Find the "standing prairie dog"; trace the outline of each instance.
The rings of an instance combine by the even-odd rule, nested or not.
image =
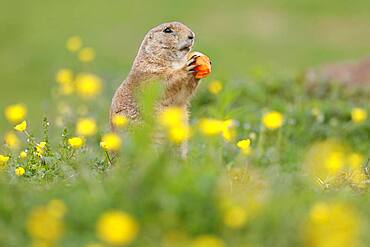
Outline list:
[[[162,24],[150,30],[146,35],[140,47],[132,67],[125,81],[118,88],[113,97],[110,112],[110,119],[111,127],[114,128],[112,124],[112,118],[116,115],[122,115],[131,120],[137,120],[140,116],[139,108],[135,97],[135,93],[145,81],[160,81],[164,83],[165,89],[160,101],[156,110],[160,111],[167,107],[173,106],[183,108],[186,113],[187,108],[191,97],[197,88],[199,81],[194,75],[194,70],[198,66],[194,64],[196,57],[188,57],[194,43],[195,35],[188,27],[181,23],[177,22],[171,22]]]

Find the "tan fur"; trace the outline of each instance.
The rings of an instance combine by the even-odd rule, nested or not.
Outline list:
[[[146,35],[141,45],[130,72],[127,78],[118,88],[113,98],[110,113],[110,123],[113,116],[118,114],[123,115],[132,120],[137,120],[140,116],[139,109],[135,98],[135,94],[142,84],[146,81],[159,81],[163,82],[165,86],[165,90],[158,108],[160,112],[164,107],[175,106],[187,108],[190,99],[197,87],[199,80],[194,78],[193,74],[189,72],[192,69],[188,62],[187,57],[193,45],[195,36],[191,30],[183,24],[178,22],[171,22],[162,24],[150,30]],[[173,32],[168,34],[163,31],[169,27]]]

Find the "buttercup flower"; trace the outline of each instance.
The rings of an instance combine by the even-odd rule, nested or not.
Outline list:
[[[232,229],[238,229],[245,225],[248,219],[247,209],[239,206],[232,206],[226,210],[224,214],[223,219],[225,225]]]
[[[4,143],[9,146],[9,148],[13,149],[14,150],[18,149],[20,145],[20,142],[16,134],[12,132],[7,132],[4,137]]]
[[[57,72],[56,77],[56,81],[62,85],[65,84],[69,84],[73,82],[73,74],[72,70],[68,69],[61,69]]]
[[[128,245],[132,243],[136,238],[138,234],[139,228],[138,224],[134,218],[130,215],[124,212],[120,211],[108,211],[101,216],[97,222],[96,227],[97,234],[100,239],[111,245]]]
[[[128,122],[128,120],[125,116],[121,115],[115,115],[112,119],[112,123],[115,127],[120,128],[122,128],[126,126]]]
[[[16,105],[11,105],[5,108],[5,116],[8,121],[13,124],[17,124],[21,122],[26,117],[27,111],[26,107],[22,104],[14,104]]]
[[[93,61],[95,58],[95,51],[94,49],[90,47],[85,47],[87,48],[83,48],[79,53],[78,56],[80,60],[81,61],[87,63]]]
[[[39,156],[43,155],[46,147],[46,144],[48,143],[44,142],[40,142],[40,143],[36,145],[36,154]]]
[[[221,134],[224,127],[223,122],[223,121],[218,120],[214,119],[201,119],[199,123],[199,128],[202,134],[210,136],[215,135]]]
[[[208,91],[211,93],[216,95],[220,93],[219,92],[222,90],[222,86],[223,87],[221,82],[216,80],[217,81],[212,81],[208,86]]]
[[[113,133],[107,133],[109,134],[105,134],[102,138],[100,145],[104,150],[109,151],[118,151],[120,148],[122,143],[121,139],[117,134]]]
[[[305,227],[305,240],[306,246],[315,247],[333,246],[338,247],[359,246],[360,219],[355,209],[348,205],[347,204],[330,202],[318,202],[311,208],[308,219],[308,222]]]
[[[82,138],[78,137],[75,137],[68,139],[68,143],[73,149],[77,149],[81,148],[84,144],[84,140]]]
[[[15,126],[14,129],[20,132],[24,132],[27,128],[27,123],[28,122],[24,121],[23,122]]]
[[[67,41],[66,46],[67,50],[71,52],[75,52],[79,50],[80,49],[82,45],[82,41],[80,37],[78,36],[74,36],[70,37]]]
[[[94,74],[82,73],[77,76],[75,83],[76,91],[78,95],[84,98],[91,98],[96,96],[101,93],[102,89],[102,83],[100,78]]]
[[[21,151],[19,157],[22,159],[26,159],[27,157],[27,152],[25,151]]]
[[[191,244],[191,247],[224,247],[225,245],[224,241],[221,239],[215,236],[209,235],[202,235],[196,238],[195,238]]]
[[[250,139],[244,139],[246,140],[242,140],[237,143],[237,147],[246,155],[250,154],[250,143],[251,143]]]
[[[23,176],[25,172],[25,169],[22,167],[17,167],[15,170],[15,174],[18,176]]]
[[[279,128],[283,125],[284,119],[283,115],[280,113],[276,111],[271,111],[273,112],[269,112],[263,115],[262,120],[263,125],[268,129],[273,130]]]
[[[27,231],[32,238],[36,241],[42,241],[48,244],[48,246],[54,246],[56,241],[57,241],[61,238],[64,231],[64,227],[63,220],[64,212],[57,210],[52,205],[48,205],[44,206],[40,206],[32,209],[28,218],[26,225]]]
[[[365,109],[361,108],[353,108],[351,112],[351,114],[352,122],[357,123],[362,123],[366,121],[367,117],[367,111]]]
[[[185,120],[185,113],[183,109],[178,107],[169,107],[162,111],[159,116],[159,120],[160,124],[166,127],[170,127],[177,126],[181,124],[184,124]]]
[[[7,163],[9,159],[9,157],[8,156],[0,155],[0,167],[1,167],[7,164]]]
[[[169,138],[172,142],[177,143],[181,143],[189,139],[190,135],[190,129],[188,125],[184,124],[179,124],[181,125],[171,127],[168,131]]]
[[[78,120],[76,126],[76,132],[78,136],[82,136],[86,137],[95,135],[97,131],[97,126],[95,120],[90,118],[84,118]]]

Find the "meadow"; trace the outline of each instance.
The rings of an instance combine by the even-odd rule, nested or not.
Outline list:
[[[370,87],[355,88],[323,82],[309,88],[301,75],[305,68],[332,61],[368,56],[370,40],[369,19],[370,2],[366,1],[256,1],[232,1],[227,5],[217,1],[198,1],[176,2],[163,0],[156,2],[80,1],[7,3],[0,16],[2,36],[0,66],[1,83],[0,100],[0,136],[4,141],[0,148],[0,246],[31,246],[35,247],[62,246],[106,247],[111,246],[218,247],[302,246],[309,247],[369,246],[370,216],[369,173],[370,143],[369,99]],[[113,92],[126,75],[144,33],[158,23],[175,19],[184,22],[197,33],[195,48],[211,57],[214,71],[209,78],[203,80],[192,102],[190,127],[183,124],[183,113],[174,107],[155,117],[150,111],[163,90],[157,82],[149,84],[138,97],[143,113],[143,124],[135,125],[123,118],[113,119],[118,133],[111,133],[108,124],[108,109]],[[189,140],[189,156],[185,159],[179,157],[178,146]],[[160,146],[152,138],[159,128],[165,133],[165,139]]]

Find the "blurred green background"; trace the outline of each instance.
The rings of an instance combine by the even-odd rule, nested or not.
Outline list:
[[[96,72],[105,79],[107,94],[112,94],[114,89],[125,77],[144,34],[152,27],[162,22],[176,20],[183,22],[193,29],[197,35],[195,49],[204,52],[212,58],[214,65],[213,77],[225,80],[243,78],[252,68],[261,67],[268,70],[286,73],[300,71],[306,67],[332,61],[362,57],[370,53],[370,0],[345,1],[331,0],[263,0],[255,1],[233,0],[225,1],[205,0],[171,1],[167,0],[153,1],[90,1],[82,1],[3,1],[0,13],[0,109],[11,103],[23,102],[28,105],[30,118],[40,120],[50,97],[50,88],[54,81],[54,73],[61,67],[68,66],[65,62],[70,55],[65,48],[66,39],[73,35],[81,35],[85,44],[96,49],[97,58],[88,69]],[[0,119],[0,131],[6,126],[2,113]]]

